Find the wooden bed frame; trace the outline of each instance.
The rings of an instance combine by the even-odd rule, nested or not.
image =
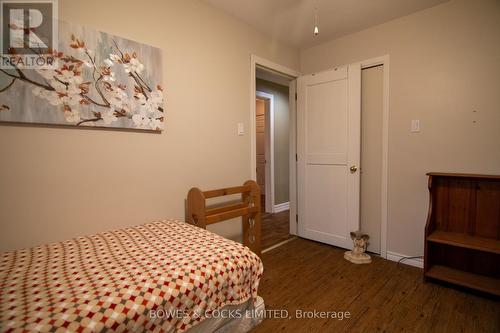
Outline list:
[[[191,188],[188,193],[186,207],[186,221],[189,223],[205,229],[208,225],[235,218],[242,217],[243,240],[243,244],[249,248],[260,257],[261,255],[261,208],[260,189],[258,184],[252,180],[248,180],[241,186],[206,191],[202,191],[198,188]],[[236,194],[241,194],[241,200],[228,202],[228,203],[214,205],[207,207],[206,199]]]

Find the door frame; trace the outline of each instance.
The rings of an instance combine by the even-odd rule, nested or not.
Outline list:
[[[250,171],[251,179],[256,180],[256,107],[255,103],[256,91],[256,69],[259,67],[290,77],[292,80],[289,85],[290,105],[289,130],[290,145],[289,154],[290,167],[289,176],[290,217],[290,234],[297,235],[297,224],[293,222],[297,213],[297,189],[296,178],[297,174],[296,165],[296,118],[295,95],[295,79],[301,75],[301,72],[289,68],[253,54],[250,57],[250,142],[251,146],[250,167]]]
[[[383,56],[368,59],[360,62],[361,66],[361,70],[374,66],[383,65],[383,87],[382,126],[382,161],[381,184],[381,220],[380,257],[387,259],[387,240],[388,218],[388,162],[389,126],[389,100],[390,96],[389,73],[389,66],[390,58],[388,54]],[[363,116],[363,112],[361,109],[361,117]]]
[[[389,127],[390,71],[390,57],[389,54],[364,60],[360,62],[362,69],[378,65],[384,65],[383,82],[383,105],[382,144],[381,205],[381,257],[387,258],[387,240],[388,218],[388,187]],[[256,68],[259,66],[291,77],[295,79],[302,74],[298,71],[294,70],[252,54],[250,57],[250,119],[251,153],[251,178],[256,181],[256,166],[255,115],[256,77]],[[296,178],[297,174],[296,163],[296,105],[295,100],[296,88],[295,81],[291,81],[289,86],[290,102],[290,191],[290,234],[297,235],[297,223],[292,223],[293,216],[297,216],[297,189]]]
[[[265,211],[268,212],[274,213],[275,193],[274,161],[274,95],[260,91],[256,91],[256,99],[260,99],[265,101],[269,101],[269,107],[268,114],[265,114],[265,157],[266,161],[265,166]]]

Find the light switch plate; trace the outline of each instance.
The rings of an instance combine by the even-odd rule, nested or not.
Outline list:
[[[242,123],[238,123],[237,126],[237,132],[239,136],[243,136],[244,134],[244,124]]]
[[[411,132],[415,133],[420,132],[420,121],[418,120],[412,120],[411,123]]]

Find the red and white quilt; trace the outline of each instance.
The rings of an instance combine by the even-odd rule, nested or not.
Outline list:
[[[1,254],[0,265],[0,331],[5,332],[96,332],[103,331],[126,332],[182,332],[202,321],[208,314],[229,304],[239,304],[256,297],[263,266],[258,256],[242,245],[181,221],[167,220],[60,242]],[[163,316],[152,316],[155,311]]]

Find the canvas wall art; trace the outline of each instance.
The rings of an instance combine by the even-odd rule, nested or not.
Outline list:
[[[162,131],[164,127],[164,101],[162,85],[162,58],[160,49],[116,36],[64,22],[59,22],[58,49],[52,51],[56,62],[54,69],[27,69],[20,65],[10,69],[0,68],[0,122],[64,125],[80,127],[87,126]]]

